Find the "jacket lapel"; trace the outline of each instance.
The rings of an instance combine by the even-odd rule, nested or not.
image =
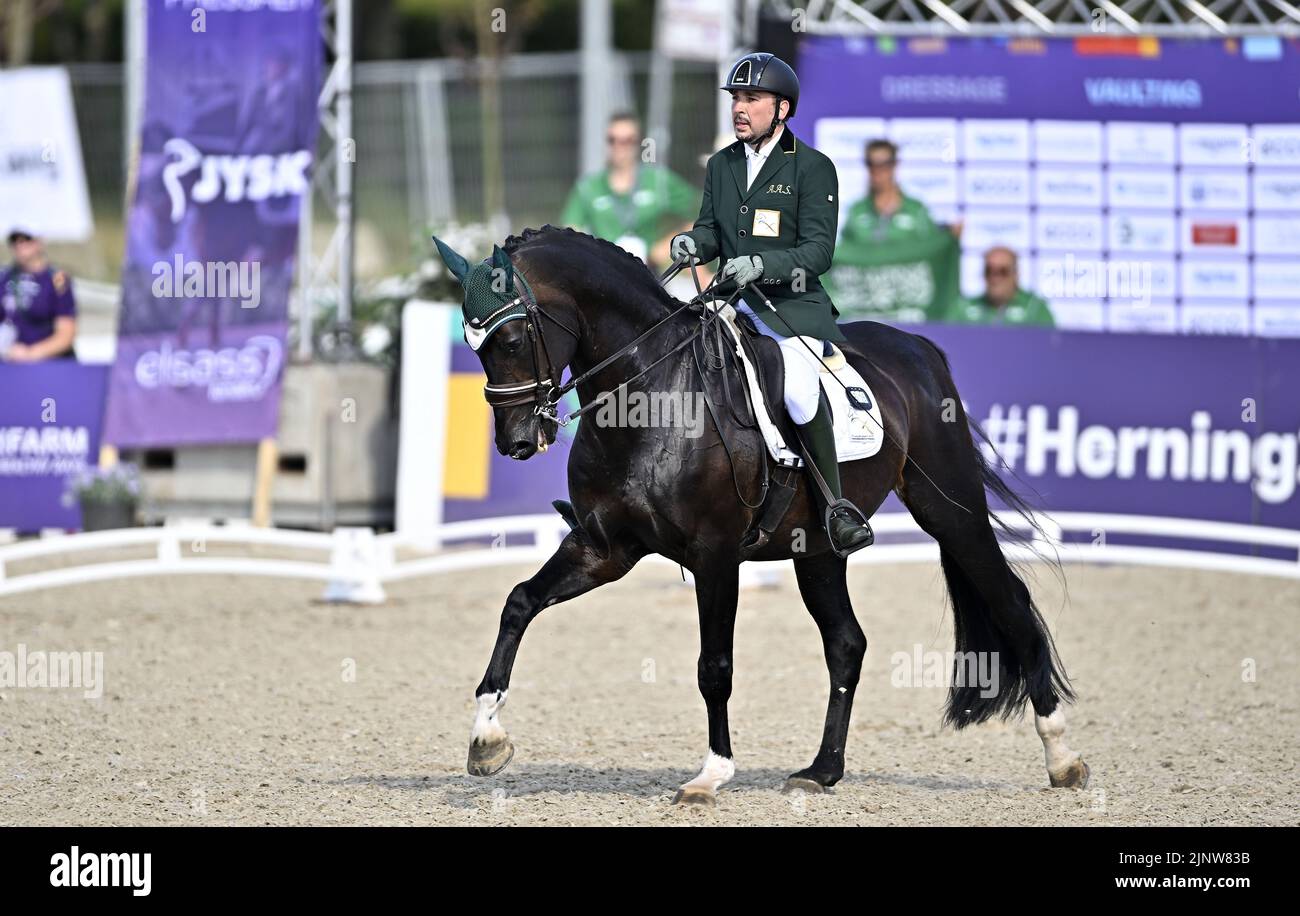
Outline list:
[[[787,125],[783,130],[776,147],[772,149],[764,165],[747,191],[742,189],[741,197],[743,203],[757,191],[773,180],[776,174],[794,161],[797,148],[797,140]],[[746,164],[742,147],[741,154],[741,188],[743,189],[746,172]]]
[[[738,195],[743,199],[746,195],[747,163],[743,142],[736,142],[727,148],[727,159],[731,173],[736,183]]]

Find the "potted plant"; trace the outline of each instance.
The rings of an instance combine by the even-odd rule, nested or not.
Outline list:
[[[104,468],[88,467],[69,480],[65,500],[70,504],[74,500],[80,503],[82,514],[82,531],[95,531],[131,527],[135,526],[135,514],[141,491],[140,475],[135,465],[127,463]]]

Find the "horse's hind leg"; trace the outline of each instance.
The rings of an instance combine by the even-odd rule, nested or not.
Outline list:
[[[986,669],[997,672],[1001,689],[990,705],[983,705],[987,689],[969,677],[963,686],[955,687],[945,719],[959,726],[1020,709],[1026,697],[1033,707],[1036,730],[1043,744],[1051,787],[1086,787],[1090,774],[1086,762],[1065,743],[1065,720],[1062,700],[1073,698],[1046,628],[1024,583],[1006,562],[991,526],[985,519],[972,540],[941,541],[941,560],[954,610],[958,644],[958,659],[970,658],[963,671],[985,670],[983,656],[991,659]]]
[[[786,780],[785,791],[820,792],[838,782],[844,772],[844,754],[853,700],[868,642],[853,613],[846,582],[846,560],[829,553],[796,559],[794,563],[800,593],[806,606],[820,630],[830,681],[830,691],[821,748],[811,766],[792,775]]]
[[[499,720],[499,712],[506,701],[512,668],[521,639],[529,623],[546,607],[576,597],[601,585],[616,580],[630,570],[640,555],[626,548],[614,548],[603,558],[594,547],[585,531],[580,528],[569,532],[556,551],[532,578],[515,586],[508,597],[501,616],[499,631],[488,668],[476,692],[477,712],[472,731],[467,768],[472,776],[489,776],[500,772],[513,758],[514,747]]]
[[[1090,775],[1086,763],[1065,744],[1062,703],[1074,697],[1047,628],[1024,582],[1008,564],[988,517],[985,484],[993,479],[967,429],[964,413],[958,414],[956,423],[933,423],[912,439],[912,456],[931,474],[929,478],[908,463],[896,491],[922,528],[937,540],[954,616],[957,658],[963,672],[992,672],[994,684],[974,683],[978,678],[960,678],[951,690],[945,720],[958,728],[1019,711],[1027,698],[1034,708],[1036,729],[1044,745],[1050,784],[1055,787],[1086,787]]]

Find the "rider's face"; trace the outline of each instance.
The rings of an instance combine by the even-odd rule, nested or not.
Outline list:
[[[731,109],[735,134],[738,140],[748,142],[761,136],[770,128],[775,117],[778,103],[775,93],[762,91],[742,89],[731,90],[732,102]]]

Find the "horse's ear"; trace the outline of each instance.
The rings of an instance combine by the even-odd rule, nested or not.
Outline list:
[[[491,263],[494,269],[500,269],[504,271],[504,288],[508,291],[513,288],[513,265],[509,257],[503,249],[498,245],[494,244],[493,255],[492,253]]]
[[[444,263],[448,269],[462,285],[470,270],[470,266],[466,259],[434,235],[433,239]]]

